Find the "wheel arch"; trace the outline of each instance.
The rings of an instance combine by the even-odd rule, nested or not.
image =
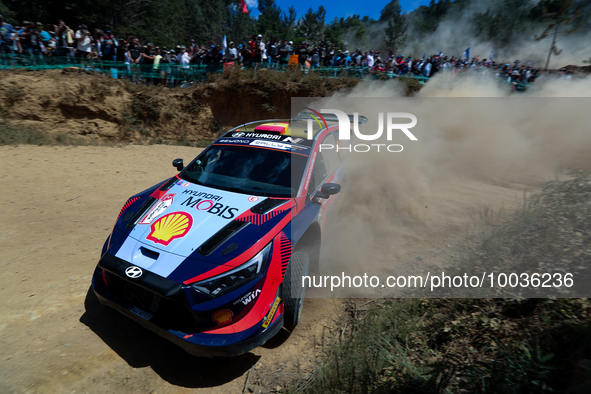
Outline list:
[[[321,243],[321,229],[319,223],[313,222],[299,239],[294,246],[293,251],[301,251],[307,253],[309,257],[309,269],[311,273],[317,273],[319,270],[319,266]]]

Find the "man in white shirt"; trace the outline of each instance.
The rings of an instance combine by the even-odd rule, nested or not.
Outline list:
[[[186,48],[183,46],[181,46],[180,63],[181,67],[184,68],[189,68],[189,64],[191,59],[191,56],[186,52]]]
[[[370,69],[373,68],[374,64],[374,52],[372,48],[367,56],[367,65]]]
[[[84,25],[80,25],[79,30],[75,34],[75,38],[77,42],[76,47],[77,51],[76,52],[76,57],[82,58],[86,58],[90,54],[91,50],[91,38],[87,26],[83,24]]]
[[[236,48],[234,42],[230,42],[228,50],[228,54],[227,58],[231,61],[237,61],[238,59],[238,53]]]

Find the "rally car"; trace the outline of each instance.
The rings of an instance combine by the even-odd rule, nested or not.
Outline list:
[[[232,356],[244,353],[266,342],[283,327],[291,331],[297,326],[301,316],[304,292],[301,277],[318,266],[322,233],[327,216],[338,196],[344,158],[342,150],[318,148],[338,145],[338,123],[333,119],[319,121],[313,113],[302,113],[289,121],[271,120],[249,123],[231,130],[215,141],[185,167],[182,158],[172,161],[179,173],[171,178],[129,198],[120,211],[113,229],[106,241],[92,279],[92,287],[100,302],[110,306],[197,356]]]

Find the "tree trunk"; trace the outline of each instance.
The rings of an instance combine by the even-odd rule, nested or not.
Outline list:
[[[549,64],[551,56],[551,55],[555,49],[555,44],[558,31],[559,23],[557,23],[555,27],[555,31],[553,37],[552,43],[548,54],[547,61],[545,67],[545,71],[548,71]]]

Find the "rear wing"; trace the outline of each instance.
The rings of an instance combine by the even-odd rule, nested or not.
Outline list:
[[[314,114],[307,112],[301,112],[292,120],[299,120],[316,119]],[[333,114],[321,114],[325,121],[330,122],[338,122],[337,116]],[[364,124],[369,120],[364,116],[358,114],[358,124]],[[350,123],[354,123],[354,115],[347,115],[349,119]]]

